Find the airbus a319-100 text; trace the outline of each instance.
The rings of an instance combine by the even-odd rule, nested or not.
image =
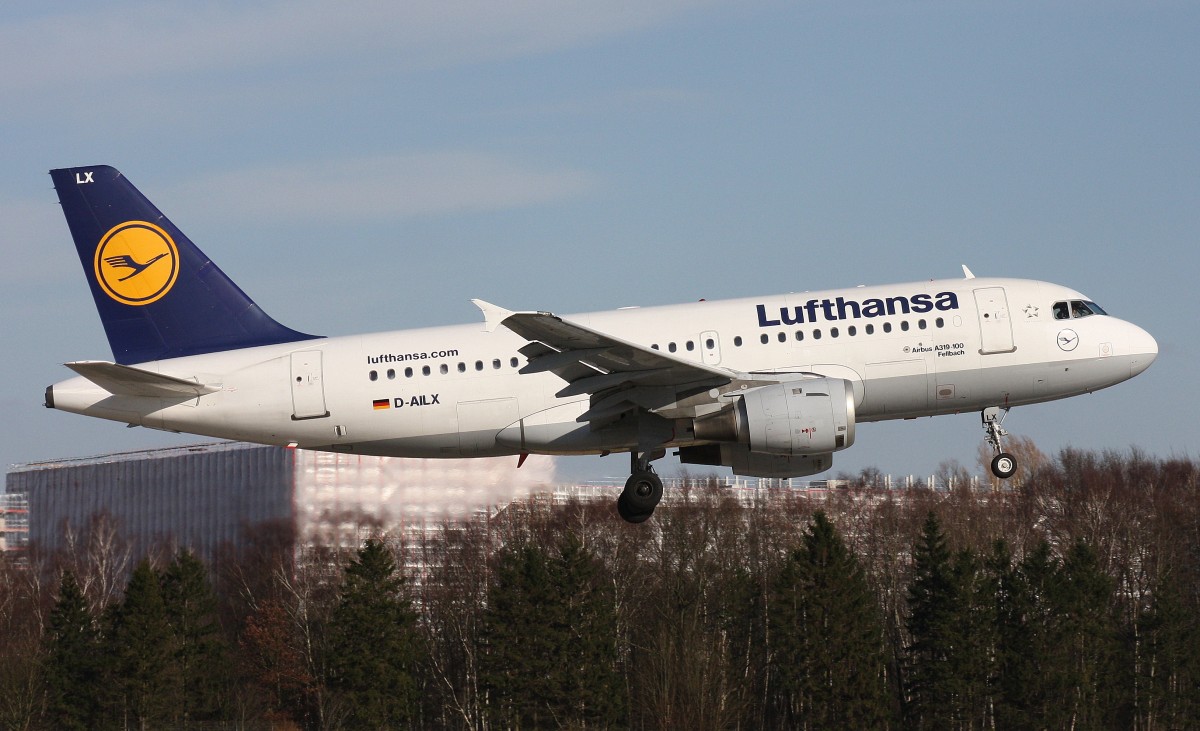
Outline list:
[[[736,474],[772,477],[808,476],[830,469],[834,453],[854,445],[858,423],[980,411],[997,477],[1012,476],[1016,461],[1004,451],[1002,419],[1008,408],[1088,393],[1129,379],[1145,370],[1157,356],[1157,342],[1140,327],[1109,315],[1087,296],[1058,284],[1020,279],[974,277],[965,266],[963,278],[558,316],[541,310],[516,312],[476,299],[483,323],[323,338],[292,330],[269,317],[116,169],[98,166],[50,171],[115,359],[66,363],[78,376],[46,388],[46,406],[133,425],[276,445],[372,455],[460,458],[505,455],[630,453],[631,474],[616,504],[623,519],[639,523],[651,515],[664,489],[650,463],[673,449],[684,464],[729,466]]]

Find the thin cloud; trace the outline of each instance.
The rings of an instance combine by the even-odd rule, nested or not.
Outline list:
[[[555,0],[445,2],[441,0],[418,0],[402,3],[373,0],[334,3],[310,0],[299,2],[263,2],[251,4],[129,3],[122,6],[102,5],[18,20],[0,25],[0,92],[49,89],[66,84],[85,85],[250,68],[302,68],[349,58],[384,66],[391,72],[424,69],[556,51],[652,27],[688,9],[711,4],[711,0],[629,0],[601,3]]]
[[[222,215],[296,220],[377,219],[381,220],[512,209],[579,197],[598,187],[596,178],[588,172],[565,169],[539,169],[496,155],[465,152],[440,152],[375,156],[357,159],[289,164],[239,170],[192,180],[176,197],[189,201],[189,205],[222,211]]]

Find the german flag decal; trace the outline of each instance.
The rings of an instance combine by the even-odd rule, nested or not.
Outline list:
[[[374,410],[388,409],[390,406],[390,399],[377,399],[372,402]]]

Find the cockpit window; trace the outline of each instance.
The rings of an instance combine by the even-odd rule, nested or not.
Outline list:
[[[1080,300],[1074,300],[1070,301],[1062,301],[1054,303],[1053,308],[1054,319],[1058,320],[1071,319],[1076,319],[1093,315],[1105,315],[1107,314],[1100,306],[1093,302]]]

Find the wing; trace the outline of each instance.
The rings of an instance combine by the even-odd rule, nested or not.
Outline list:
[[[594,422],[616,417],[636,407],[667,415],[689,396],[728,384],[735,378],[728,370],[686,360],[591,329],[545,312],[512,312],[480,300],[472,300],[485,314],[486,328],[491,331],[502,325],[530,342],[518,350],[529,361],[519,372],[523,374],[552,372],[567,383],[556,395],[562,397],[591,394],[591,407],[577,420]]]

